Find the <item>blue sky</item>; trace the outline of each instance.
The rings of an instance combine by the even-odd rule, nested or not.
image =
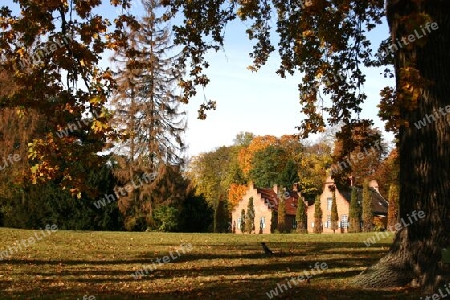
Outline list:
[[[303,77],[299,73],[285,79],[280,78],[275,72],[278,68],[279,60],[278,53],[274,53],[266,65],[256,73],[247,70],[247,66],[251,64],[251,59],[247,54],[252,51],[252,44],[248,41],[245,31],[245,25],[240,22],[235,22],[227,27],[225,47],[223,51],[209,54],[207,59],[212,63],[206,74],[210,75],[211,82],[205,90],[200,90],[198,95],[188,104],[189,126],[187,133],[187,141],[189,145],[188,155],[195,155],[200,152],[209,151],[221,145],[230,145],[238,132],[243,131],[248,131],[258,135],[279,135],[297,133],[295,127],[299,125],[304,117],[300,112],[299,95],[296,87]],[[394,80],[382,78],[381,69],[370,69],[366,71],[367,79],[364,89],[368,95],[368,100],[363,105],[363,111],[359,117],[374,119],[375,126],[383,130],[385,124],[377,117],[380,90],[387,85],[394,85]],[[207,120],[196,120],[198,107],[204,98],[217,100],[217,111],[209,111]],[[369,35],[372,42],[377,47],[380,41],[388,35],[388,27],[384,24]],[[389,133],[384,135],[387,141],[392,141],[393,135]]]
[[[210,63],[210,68],[206,71],[212,82],[204,89],[199,89],[197,96],[192,99],[189,104],[179,106],[187,111],[188,119],[188,129],[185,136],[185,140],[188,145],[187,155],[192,156],[208,151],[223,145],[230,145],[238,132],[245,131],[251,132],[257,135],[273,135],[278,136],[297,133],[295,127],[299,125],[304,117],[300,112],[301,108],[299,103],[297,87],[302,77],[299,73],[285,79],[280,78],[275,72],[278,66],[279,58],[276,51],[264,67],[256,73],[252,73],[247,68],[252,62],[248,54],[252,49],[252,44],[245,33],[246,25],[238,20],[227,26],[224,49],[216,53],[209,53],[207,58]],[[369,118],[374,119],[376,127],[384,130],[384,125],[377,116],[378,110],[376,106],[380,100],[379,91],[385,86],[394,84],[393,80],[384,79],[380,70],[372,69],[367,71],[367,81],[364,89],[368,95],[368,100],[364,103],[361,118]],[[197,120],[197,110],[205,98],[217,101],[217,110],[208,112],[207,120]],[[388,35],[388,27],[384,24],[370,34],[370,38],[374,45],[378,47],[380,41]],[[118,9],[106,5],[96,10],[99,14],[112,20],[118,13]],[[139,0],[135,0],[130,10],[134,14],[140,15],[143,10]],[[17,6],[12,4],[12,0],[7,0],[0,5],[8,4],[16,14]],[[386,134],[385,139],[390,142],[393,138],[393,134]],[[105,60],[100,64],[105,67],[110,64],[109,60]]]

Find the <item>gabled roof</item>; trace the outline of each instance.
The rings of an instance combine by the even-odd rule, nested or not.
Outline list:
[[[373,214],[382,215],[387,215],[388,211],[388,201],[382,197],[382,195],[377,191],[373,188],[368,188],[371,190],[372,198],[372,210]]]
[[[269,188],[256,188],[257,192],[257,193],[261,194],[261,198],[264,200],[268,207],[274,211],[278,212],[278,204],[280,200],[274,190]],[[298,199],[298,193],[293,191],[289,191],[289,198],[285,199],[286,203],[286,215],[290,215],[295,216],[296,214]],[[285,194],[284,190],[282,193]]]
[[[377,189],[378,185],[376,181],[372,179],[371,184],[377,188],[372,187],[368,187],[371,192],[372,204],[372,213],[375,215],[387,215],[388,209],[388,201],[381,195]],[[351,187],[339,190],[339,191],[346,201],[350,203],[351,199]],[[361,203],[362,199],[362,188],[354,186],[357,190],[358,199]],[[324,184],[324,188],[327,188],[327,185],[334,184],[334,180],[329,176]]]
[[[376,215],[387,215],[388,209],[388,203],[386,199],[375,189],[371,187],[369,187],[370,193],[371,191],[372,205],[372,213]],[[340,192],[346,200],[350,203],[351,199],[351,189],[348,189],[350,190],[340,191]],[[358,187],[354,187],[357,189],[358,199],[360,201],[362,201],[362,188]]]

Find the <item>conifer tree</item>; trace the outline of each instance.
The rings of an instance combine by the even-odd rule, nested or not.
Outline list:
[[[254,220],[255,218],[255,213],[253,201],[253,197],[250,197],[249,200],[247,210],[247,214],[245,222],[245,227],[247,232],[250,233],[255,230]]]
[[[279,197],[280,199],[278,205],[278,223],[277,228],[280,233],[284,233],[287,230],[286,225],[286,199],[285,201],[284,197]]]
[[[300,233],[307,233],[307,223],[306,206],[302,197],[299,197],[298,200],[296,215],[297,228],[297,232]]]
[[[362,195],[362,216],[363,228],[363,232],[370,232],[372,229],[373,218],[372,209],[372,198],[370,193],[368,180],[364,180]]]
[[[323,233],[322,220],[323,213],[321,208],[320,197],[318,194],[316,197],[315,204],[314,223],[314,233]]]
[[[334,234],[337,229],[338,229],[339,215],[338,217],[336,198],[336,190],[335,186],[333,186],[332,191],[332,197],[331,216],[331,228],[333,231]]]
[[[293,184],[299,182],[298,169],[298,168],[294,160],[290,159],[286,164],[286,165],[283,170],[280,174],[279,177],[278,182],[282,187],[289,188],[287,189],[292,188]]]
[[[361,208],[359,203],[358,202],[358,195],[356,187],[352,187],[351,198],[350,208],[349,213],[349,227],[348,232],[350,233],[354,233],[361,232]]]
[[[245,233],[245,211],[243,208],[241,211],[241,217],[240,222],[239,226],[240,224],[240,229],[242,233]]]
[[[226,233],[228,230],[228,217],[227,213],[228,209],[227,208],[226,201],[224,200],[219,200],[214,213],[214,232],[217,233]]]
[[[128,44],[118,50],[116,55],[112,60],[118,64],[118,70],[116,74],[117,90],[112,102],[115,113],[112,123],[122,138],[115,151],[122,155],[122,159],[118,159],[118,163],[115,173],[119,180],[125,184],[132,181],[146,173],[156,175],[162,165],[179,166],[183,164],[182,153],[184,146],[182,139],[182,135],[185,129],[184,112],[179,111],[180,96],[176,93],[178,83],[181,79],[182,71],[176,65],[177,56],[171,56],[173,49],[169,28],[156,13],[160,6],[158,1],[141,1],[145,10],[145,15],[141,20],[139,29],[128,32]],[[159,204],[152,195],[154,191],[151,184],[143,184],[120,198],[121,207],[127,209],[123,213],[131,218],[144,218],[151,227],[154,210]]]

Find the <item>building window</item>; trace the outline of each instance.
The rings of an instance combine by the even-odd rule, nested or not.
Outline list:
[[[348,215],[342,215],[341,220],[341,227],[344,228],[348,228]]]
[[[297,222],[294,218],[293,223],[293,229],[296,229],[297,227]]]
[[[328,197],[327,200],[327,210],[330,211],[331,211],[332,203],[332,197]]]
[[[260,229],[264,229],[265,227],[265,217],[261,217],[260,222]]]
[[[311,228],[314,228],[314,222],[311,223]]]
[[[327,220],[325,228],[326,226],[326,228],[330,228],[331,226],[331,215],[327,215]]]

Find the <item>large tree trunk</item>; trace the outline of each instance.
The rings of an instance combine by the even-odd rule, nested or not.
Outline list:
[[[398,103],[403,95],[404,104],[400,109],[401,117],[409,122],[409,126],[401,126],[399,138],[400,164],[400,218],[410,225],[398,232],[389,253],[375,265],[363,272],[355,281],[364,286],[374,287],[401,286],[413,281],[430,291],[435,290],[442,281],[440,265],[441,255],[440,248],[450,246],[450,218],[449,211],[450,167],[450,4],[448,0],[429,0],[421,1],[399,0],[390,0],[387,4],[387,15],[393,41],[412,33],[405,25],[405,19],[409,22],[414,21],[418,13],[428,14],[433,22],[438,23],[438,28],[424,35],[420,29],[418,34],[423,36],[410,49],[407,45],[395,52],[395,66],[398,93],[404,83],[400,74],[409,67],[417,69],[419,77],[418,82],[411,82],[415,86],[422,85],[416,106],[400,92]],[[414,211],[423,211],[426,215],[417,221],[411,217]],[[425,118],[427,125],[418,128],[413,124]],[[417,45],[426,42],[422,47]],[[434,112],[434,122],[431,116]],[[446,105],[449,109],[447,113]]]

